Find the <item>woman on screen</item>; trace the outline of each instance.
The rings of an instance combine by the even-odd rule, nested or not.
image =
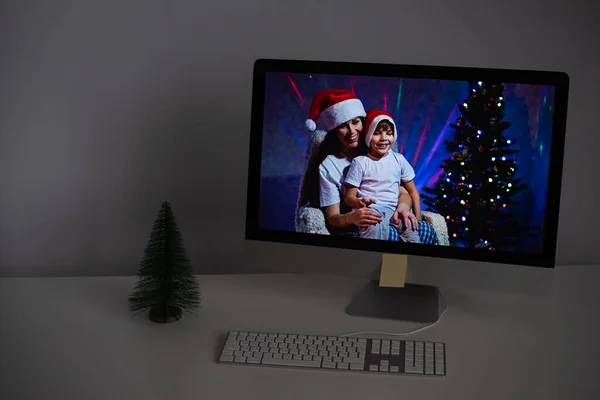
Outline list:
[[[360,146],[365,146],[362,137],[363,126],[366,113],[362,102],[349,91],[340,89],[318,91],[311,105],[309,119],[305,122],[309,131],[316,131],[318,119],[323,130],[327,132],[319,147],[317,155],[309,167],[306,184],[319,184],[319,193],[312,202],[323,210],[329,231],[335,234],[357,235],[357,228],[375,225],[381,221],[381,215],[367,207],[351,210],[342,200],[345,195],[342,183],[354,157],[361,151]],[[432,227],[424,221],[418,221],[411,211],[412,201],[406,190],[401,187],[399,202],[404,205],[400,207],[399,218],[402,223],[418,227],[422,243],[436,244],[436,235]],[[395,227],[391,227],[388,240],[399,241],[399,234]]]

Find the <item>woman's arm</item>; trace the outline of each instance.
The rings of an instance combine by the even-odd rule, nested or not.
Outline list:
[[[353,225],[360,227],[365,227],[370,225],[374,225],[381,222],[381,215],[373,210],[365,207],[357,209],[345,214],[340,214],[340,203],[331,205],[323,208],[323,209],[327,223],[332,227],[341,229],[348,228]]]
[[[409,222],[410,222],[413,230],[418,230],[418,222],[415,216],[411,210],[413,202],[411,197],[408,191],[404,187],[400,186],[399,189],[399,199],[397,208],[391,219],[392,223],[399,226],[401,221],[404,226],[408,226]]]
[[[421,214],[420,195],[413,179],[411,181],[404,183],[406,189],[412,200],[413,206],[412,208],[417,220],[421,220]]]
[[[404,209],[408,211],[412,208],[412,199],[406,188],[400,185],[399,190],[398,206],[397,209]]]

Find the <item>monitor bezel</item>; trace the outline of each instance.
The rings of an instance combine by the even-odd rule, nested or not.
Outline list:
[[[569,77],[566,72],[445,66],[319,61],[276,59],[259,59],[254,62],[252,91],[249,164],[248,175],[245,238],[251,240],[323,247],[463,260],[551,268],[555,266],[556,250],[563,165],[569,84]],[[552,85],[556,88],[551,149],[551,162],[549,167],[547,201],[543,234],[543,250],[541,254],[494,251],[446,246],[397,242],[263,229],[259,225],[261,168],[265,87],[266,73],[277,72],[411,78],[473,81],[478,80],[530,84]]]

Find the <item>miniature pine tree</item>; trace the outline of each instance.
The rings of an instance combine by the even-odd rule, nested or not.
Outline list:
[[[193,274],[192,267],[183,244],[181,234],[176,223],[171,206],[168,202],[164,202],[154,223],[147,247],[139,268],[138,278],[134,291],[129,298],[131,312],[151,311],[149,316],[152,321],[161,323],[172,322],[180,319],[183,311],[192,312],[201,305],[201,297],[198,283]]]

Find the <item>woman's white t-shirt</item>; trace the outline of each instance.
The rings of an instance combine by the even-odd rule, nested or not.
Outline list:
[[[343,188],[343,183],[349,168],[352,162],[351,158],[344,156],[332,155],[328,155],[324,160],[319,167],[320,183],[320,207],[325,207],[336,204],[341,203],[345,195]]]

